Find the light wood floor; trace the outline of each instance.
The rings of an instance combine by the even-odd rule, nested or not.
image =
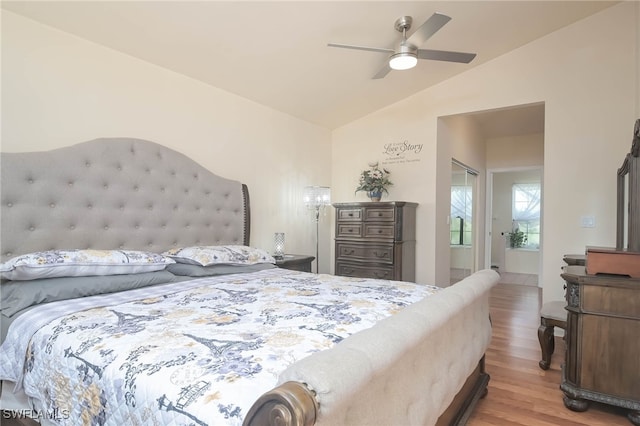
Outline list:
[[[561,337],[556,337],[555,350],[550,369],[546,371],[539,368],[538,364],[541,355],[537,334],[539,319],[540,289],[534,286],[499,283],[491,292],[491,311],[493,330],[493,338],[486,356],[486,368],[491,377],[487,396],[478,403],[467,426],[503,425],[544,426],[552,425],[585,426],[631,426],[631,422],[627,420],[625,412],[614,407],[593,403],[586,412],[574,412],[564,407],[559,386],[561,379],[561,367],[565,344]]]

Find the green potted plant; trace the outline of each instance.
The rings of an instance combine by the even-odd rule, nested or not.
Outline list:
[[[371,200],[375,202],[380,201],[383,193],[388,193],[387,187],[394,185],[389,179],[390,171],[384,168],[380,168],[378,162],[369,164],[370,168],[361,172],[359,184],[355,191],[356,193],[360,191],[365,191]]]
[[[526,234],[518,229],[515,229],[513,232],[509,233],[509,237],[510,247],[513,248],[519,248],[524,247],[527,241],[527,237]]]

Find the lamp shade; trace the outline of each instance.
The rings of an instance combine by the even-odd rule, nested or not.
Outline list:
[[[321,186],[308,186],[304,188],[303,200],[308,210],[315,212],[316,232],[316,273],[319,272],[319,226],[320,213],[325,211],[326,206],[330,205],[330,188]]]
[[[274,235],[274,257],[277,259],[283,258],[285,253],[284,245],[285,243],[285,234],[282,232],[276,232]]]
[[[398,70],[406,70],[415,67],[418,61],[416,55],[409,52],[401,52],[391,56],[389,60],[389,65],[391,69]]]
[[[306,206],[311,208],[318,207],[322,207],[326,206],[330,204],[330,188],[321,186],[307,186],[304,190],[303,200]]]

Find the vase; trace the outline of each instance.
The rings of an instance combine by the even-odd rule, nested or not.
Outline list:
[[[382,196],[382,192],[380,191],[369,191],[368,194],[369,197],[372,202],[378,202],[380,201]]]

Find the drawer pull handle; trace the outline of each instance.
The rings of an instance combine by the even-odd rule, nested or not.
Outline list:
[[[381,255],[379,252],[375,251],[373,253],[376,257],[381,258],[386,258],[388,256],[388,252],[383,252]]]
[[[349,227],[348,232],[353,232],[353,230],[354,229],[350,228]]]
[[[379,229],[378,232],[379,234],[383,233],[383,230]]]
[[[349,218],[350,217],[353,217],[353,213],[348,213]]]
[[[374,276],[375,274],[376,278],[386,278],[387,276],[387,272],[378,272],[374,271]]]
[[[352,269],[344,268],[344,272],[348,274],[350,274],[354,272],[354,270]]]
[[[343,249],[343,254],[354,254],[355,252],[355,250],[353,249]]]
[[[383,215],[380,211],[378,214],[378,217],[382,217]]]

